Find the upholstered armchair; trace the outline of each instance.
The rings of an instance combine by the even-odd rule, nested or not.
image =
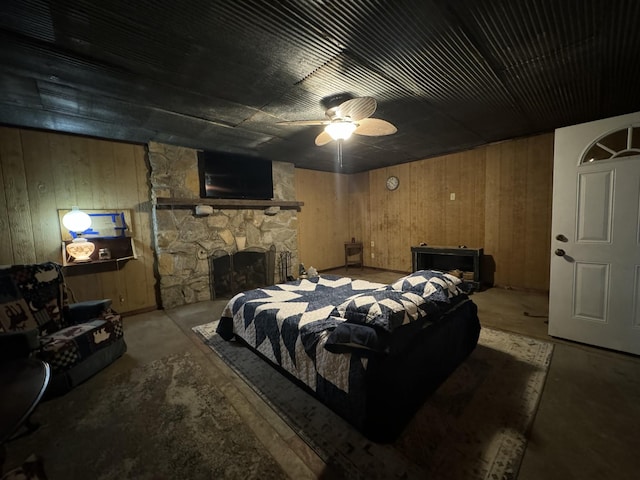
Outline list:
[[[88,301],[70,304],[61,266],[53,262],[35,264],[0,267],[0,360],[32,355],[50,364],[52,375],[48,393],[59,394],[71,389],[111,363],[126,351],[121,316],[111,310],[111,300]]]

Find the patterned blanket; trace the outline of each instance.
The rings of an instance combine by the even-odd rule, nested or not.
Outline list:
[[[384,355],[389,353],[389,343],[394,332],[405,325],[418,323],[422,325],[439,320],[450,307],[452,297],[465,296],[460,288],[461,280],[453,276],[433,271],[420,271],[404,277],[389,285],[329,275],[261,288],[238,294],[230,300],[224,310],[216,332],[229,341],[236,335],[272,362],[281,367],[318,394],[320,398],[349,394],[354,388],[362,392],[369,354]]]

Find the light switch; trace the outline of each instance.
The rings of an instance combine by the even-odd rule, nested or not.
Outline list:
[[[374,247],[375,245],[374,241],[371,241],[370,243],[371,247]]]
[[[455,200],[455,193],[450,193],[450,200],[453,201]]]

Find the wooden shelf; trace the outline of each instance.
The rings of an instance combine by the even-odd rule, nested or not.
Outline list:
[[[198,205],[208,205],[220,208],[258,208],[279,207],[283,209],[295,209],[299,211],[305,202],[296,201],[274,200],[260,200],[238,199],[223,199],[201,198],[177,198],[157,197],[156,202],[157,206],[194,207]]]
[[[95,249],[91,256],[91,260],[84,262],[74,262],[72,258],[66,251],[66,245],[71,241],[62,241],[62,248],[63,266],[68,267],[113,263],[133,259],[137,259],[134,243],[132,237],[115,237],[111,238],[90,238],[89,240],[95,245]],[[99,259],[99,250],[102,248],[108,248],[111,255],[111,259]]]

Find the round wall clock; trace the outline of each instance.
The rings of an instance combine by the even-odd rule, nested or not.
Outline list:
[[[391,191],[395,190],[397,189],[399,185],[399,181],[398,177],[394,176],[389,176],[386,181],[386,188]]]

